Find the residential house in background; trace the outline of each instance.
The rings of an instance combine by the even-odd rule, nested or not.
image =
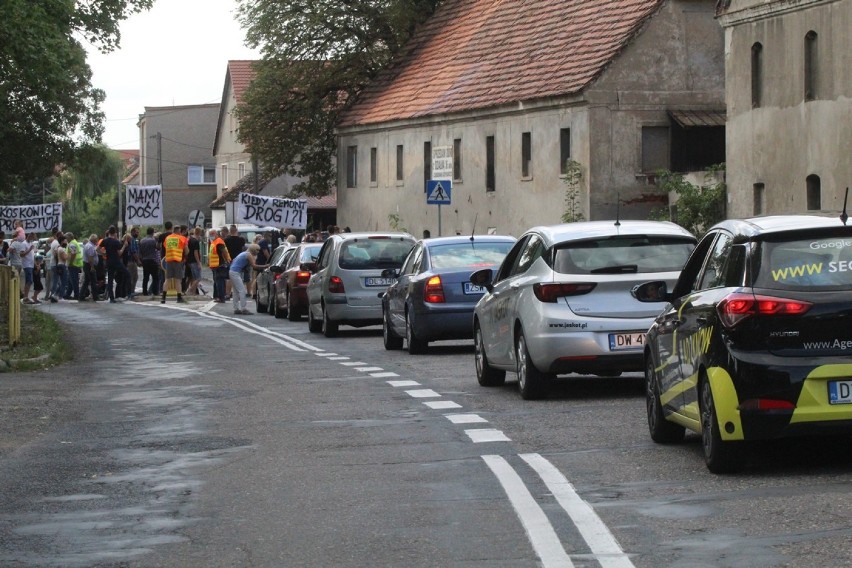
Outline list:
[[[433,149],[441,149],[452,156],[452,202],[440,208],[443,234],[491,231],[516,235],[533,225],[558,223],[569,207],[586,219],[641,218],[667,205],[667,198],[654,183],[660,168],[692,173],[725,160],[725,110],[723,32],[715,18],[714,0],[612,0],[607,2],[530,0],[526,2],[494,2],[490,0],[447,0],[416,33],[400,61],[366,89],[338,125],[338,220],[354,230],[388,228],[390,220],[416,234],[427,228],[437,236],[439,207],[426,204],[425,182],[431,178]],[[577,202],[566,204],[566,180],[574,167],[581,173]]]
[[[121,185],[138,185],[141,176],[140,167],[140,152],[136,149],[114,149],[119,155],[124,165],[124,171],[125,175],[121,181]]]
[[[852,37],[852,0],[720,0],[718,16],[725,33],[728,128],[727,166],[728,214],[733,217],[813,211],[840,211],[843,207],[846,188],[852,185]]]
[[[217,227],[234,222],[234,204],[240,192],[259,194],[267,196],[288,196],[293,186],[301,180],[288,174],[270,179],[261,172],[256,177],[255,172],[258,167],[242,143],[238,141],[239,122],[235,114],[236,107],[240,104],[242,96],[255,76],[252,60],[230,60],[228,64],[213,145],[213,152],[217,166],[218,178],[215,198],[210,204],[213,226]],[[336,221],[336,198],[333,194],[322,198],[308,198],[309,228],[321,228]]]
[[[219,109],[219,104],[160,107],[145,107],[145,113],[140,115],[138,124],[140,136],[140,185],[163,185],[164,221],[169,220],[176,224],[187,224],[191,210],[200,210],[208,220],[210,213],[209,204],[216,196],[216,168],[212,148]]]

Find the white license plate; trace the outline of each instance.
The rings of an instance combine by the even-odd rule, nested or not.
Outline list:
[[[636,350],[644,348],[645,334],[643,331],[638,333],[628,333],[610,334],[609,337],[610,351],[628,350]]]
[[[828,381],[829,397],[829,404],[852,404],[852,380],[843,380],[839,381]]]
[[[463,293],[467,295],[480,294],[484,294],[486,290],[484,286],[474,285],[469,282],[464,282]]]
[[[395,283],[396,279],[392,278],[366,277],[365,280],[365,286],[370,287],[387,287]]]

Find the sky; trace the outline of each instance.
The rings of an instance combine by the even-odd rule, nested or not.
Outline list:
[[[112,149],[139,149],[137,118],[147,107],[217,103],[221,101],[228,60],[259,59],[259,53],[243,46],[245,33],[235,19],[237,0],[156,0],[151,10],[133,15],[121,24],[121,48],[105,55],[92,48],[88,48],[88,60],[93,72],[92,85],[106,92],[106,99],[102,106],[106,115],[104,143]]]

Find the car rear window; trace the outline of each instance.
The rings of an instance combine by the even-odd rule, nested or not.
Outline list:
[[[570,242],[559,245],[556,249],[552,268],[557,272],[565,274],[599,274],[648,273],[680,271],[695,246],[694,241],[670,237],[642,236],[619,236]]]
[[[757,264],[755,286],[773,289],[852,289],[852,236],[841,237],[818,235],[809,238],[798,237],[792,240],[777,240],[762,242],[757,253]]]
[[[321,244],[316,246],[305,247],[301,250],[300,257],[300,262],[311,262],[316,261],[321,247]]]
[[[431,265],[433,269],[471,268],[500,264],[515,242],[472,242],[434,245],[429,247],[429,252],[431,259]]]
[[[366,238],[343,242],[339,256],[339,265],[341,269],[358,270],[400,268],[405,258],[414,244],[413,240],[405,240],[386,238]]]

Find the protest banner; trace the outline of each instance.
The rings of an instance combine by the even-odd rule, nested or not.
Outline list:
[[[125,222],[129,225],[161,225],[163,222],[163,197],[161,185],[142,186],[136,185],[126,185],[126,194]]]
[[[236,217],[237,222],[282,228],[301,229],[306,229],[307,223],[307,200],[260,196],[247,193],[238,193],[238,207]]]
[[[47,203],[46,204],[15,206],[0,206],[0,229],[8,234],[14,230],[14,223],[17,219],[22,222],[25,232],[43,233],[62,228],[62,203]]]

